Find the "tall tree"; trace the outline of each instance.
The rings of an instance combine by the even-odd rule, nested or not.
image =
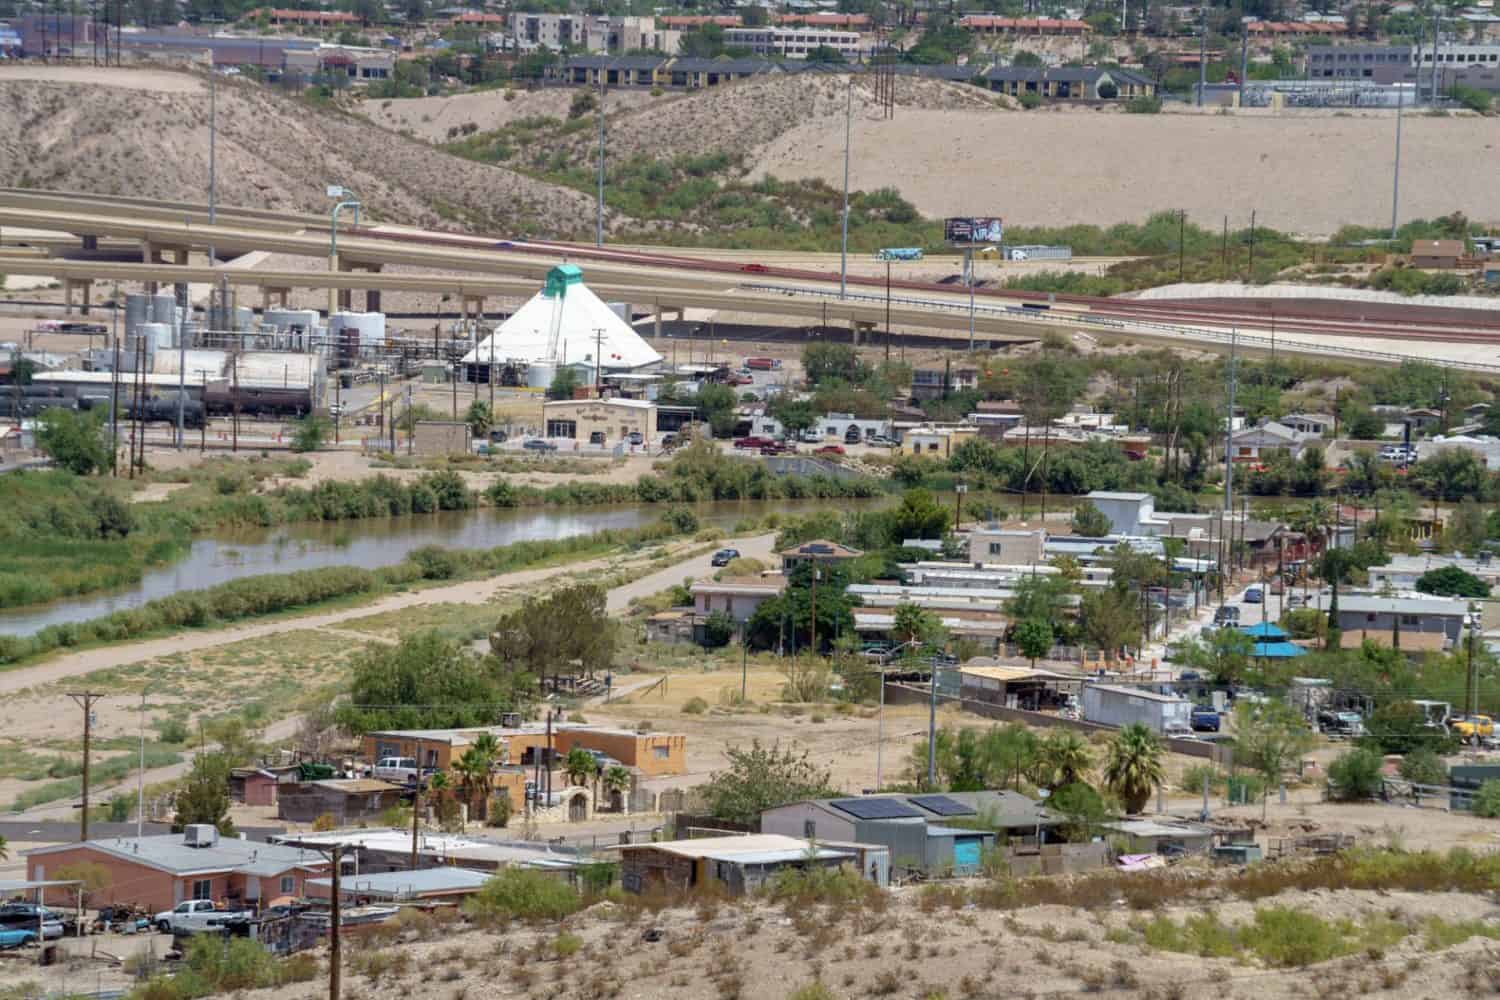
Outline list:
[[[230,802],[228,787],[231,764],[225,755],[218,753],[205,753],[197,756],[190,771],[175,796],[176,810],[172,828],[179,831],[192,824],[213,824],[225,836],[234,836],[234,825],[229,816]]]
[[[1263,778],[1263,820],[1266,812],[1266,800],[1270,792],[1315,744],[1315,738],[1300,715],[1285,703],[1277,701],[1253,703],[1241,700],[1234,711],[1235,733],[1235,747],[1237,762],[1248,766]]]
[[[799,753],[774,743],[768,747],[753,739],[749,748],[731,747],[724,751],[730,766],[710,775],[708,782],[699,788],[708,806],[710,814],[718,818],[743,823],[755,823],[765,810],[802,799],[823,798],[835,794],[829,771],[816,765],[805,750]]]
[[[526,711],[534,696],[535,680],[526,671],[513,671],[501,678],[469,650],[433,630],[408,635],[395,645],[371,643],[354,658],[349,698],[338,706],[337,717],[342,727],[356,734],[379,729],[414,729],[477,726],[497,722],[502,711]]]
[[[1105,785],[1119,798],[1127,813],[1140,813],[1149,800],[1152,790],[1164,783],[1164,770],[1162,764],[1164,748],[1158,735],[1141,723],[1131,723],[1121,728],[1107,746],[1102,777]]]
[[[502,617],[489,639],[492,651],[501,664],[511,669],[534,672],[542,676],[591,675],[610,666],[615,652],[616,632],[606,610],[606,593],[602,587],[594,584],[580,584],[563,588],[543,597],[528,596],[521,608]]]
[[[54,407],[43,410],[38,418],[35,433],[37,447],[60,467],[77,475],[85,476],[108,467],[111,459],[110,449],[103,431],[104,423],[99,410],[79,411]]]

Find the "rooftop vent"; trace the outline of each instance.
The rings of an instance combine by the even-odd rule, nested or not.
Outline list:
[[[219,832],[216,826],[209,824],[190,824],[184,827],[185,845],[197,848],[204,848],[216,846],[219,838]]]

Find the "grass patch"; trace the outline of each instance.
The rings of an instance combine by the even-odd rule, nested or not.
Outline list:
[[[1250,924],[1225,925],[1213,911],[1188,917],[1181,924],[1159,915],[1141,929],[1145,944],[1152,948],[1207,957],[1244,959],[1253,958],[1275,967],[1301,967],[1360,952],[1381,952],[1411,933],[1406,926],[1379,915],[1360,922],[1349,920],[1330,921],[1305,910],[1276,906],[1257,909]]]

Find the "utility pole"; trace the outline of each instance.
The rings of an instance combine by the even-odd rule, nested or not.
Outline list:
[[[1206,27],[1207,5],[1203,5],[1200,10],[1200,57],[1199,61],[1200,77],[1196,103],[1199,108],[1203,107],[1206,84]]]
[[[1225,487],[1223,517],[1232,515],[1233,467],[1232,463],[1233,447],[1233,415],[1236,386],[1236,363],[1237,327],[1231,327],[1231,349],[1228,366],[1228,385],[1224,461]],[[1224,560],[1221,559],[1219,578],[1220,582],[1220,604],[1224,599]],[[1220,534],[1222,540],[1224,533],[1222,524]]]
[[[80,824],[80,842],[86,842],[88,838],[89,811],[90,756],[94,702],[101,697],[99,693],[86,691],[68,694],[84,711],[82,778]]]
[[[410,857],[410,870],[414,871],[418,870],[419,862],[419,820],[421,809],[423,769],[422,763],[422,742],[418,738],[416,746],[416,777],[413,799],[412,839]]]
[[[604,110],[605,90],[602,71],[600,77],[598,124],[598,164],[596,214],[596,246],[602,247],[604,231],[604,194],[605,172],[605,117]]]
[[[1179,283],[1183,282],[1184,278],[1185,250],[1185,220],[1186,214],[1185,210],[1179,210]]]
[[[119,331],[119,288],[116,284],[112,301],[112,324],[113,360],[111,376],[111,408],[110,412],[111,430],[111,474],[118,478],[118,434],[119,380],[121,357]]]
[[[1242,50],[1241,67],[1238,88],[1238,103],[1240,107],[1244,108],[1246,79],[1248,72],[1248,26],[1243,26],[1242,31]]]
[[[1249,243],[1248,250],[1248,269],[1247,280],[1253,282],[1254,278],[1254,257],[1255,241],[1256,219],[1256,211],[1252,210],[1250,221]]]
[[[937,699],[937,686],[938,660],[934,656],[931,661],[929,712],[927,775],[927,782],[929,790],[936,790],[936,772],[935,741],[936,729],[935,718]]]
[[[891,327],[890,313],[891,309],[891,272],[892,262],[888,257],[886,261],[887,267],[886,281],[885,338],[885,362],[889,365],[890,357]]]
[[[844,155],[844,179],[841,248],[840,293],[840,300],[846,298],[849,204],[850,148],[852,132],[852,73],[846,77],[846,139]]]
[[[1402,124],[1404,104],[1404,82],[1397,82],[1398,100],[1396,122],[1395,145],[1393,172],[1393,184],[1391,226],[1390,238],[1394,241],[1397,237],[1398,221],[1399,185],[1401,153]]]
[[[330,953],[329,982],[329,1000],[340,1000],[341,980],[341,895],[340,875],[342,844],[335,843],[331,848],[332,863],[331,876]]]
[[[141,694],[141,710],[138,724],[139,746],[138,781],[137,838],[143,837],[145,756],[144,749],[144,723],[146,707],[146,691],[144,688]]]
[[[972,246],[966,250],[966,269],[968,278],[969,304],[969,339],[968,350],[971,356],[975,349],[975,278],[973,260],[973,251]]]
[[[811,605],[811,618],[810,627],[811,631],[810,644],[811,654],[814,658],[817,654],[816,635],[816,596],[817,584],[820,574],[820,570],[815,563],[812,572]]]
[[[595,397],[602,396],[602,337],[605,329],[597,326],[594,330],[596,337],[595,366]]]

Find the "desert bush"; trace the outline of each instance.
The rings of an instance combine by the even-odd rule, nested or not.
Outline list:
[[[1488,780],[1483,782],[1475,794],[1473,800],[1473,811],[1475,815],[1488,818],[1495,818],[1500,817],[1500,780]]]
[[[1327,789],[1331,799],[1347,801],[1368,799],[1378,796],[1383,786],[1383,758],[1369,749],[1357,748],[1342,754],[1329,765],[1327,773]]]
[[[703,714],[708,710],[709,706],[706,700],[701,697],[695,696],[683,704],[681,711],[685,714]]]
[[[485,883],[481,890],[465,903],[463,910],[479,923],[497,923],[509,919],[529,920],[561,919],[582,907],[582,898],[574,888],[541,872],[519,869],[503,869]]]

